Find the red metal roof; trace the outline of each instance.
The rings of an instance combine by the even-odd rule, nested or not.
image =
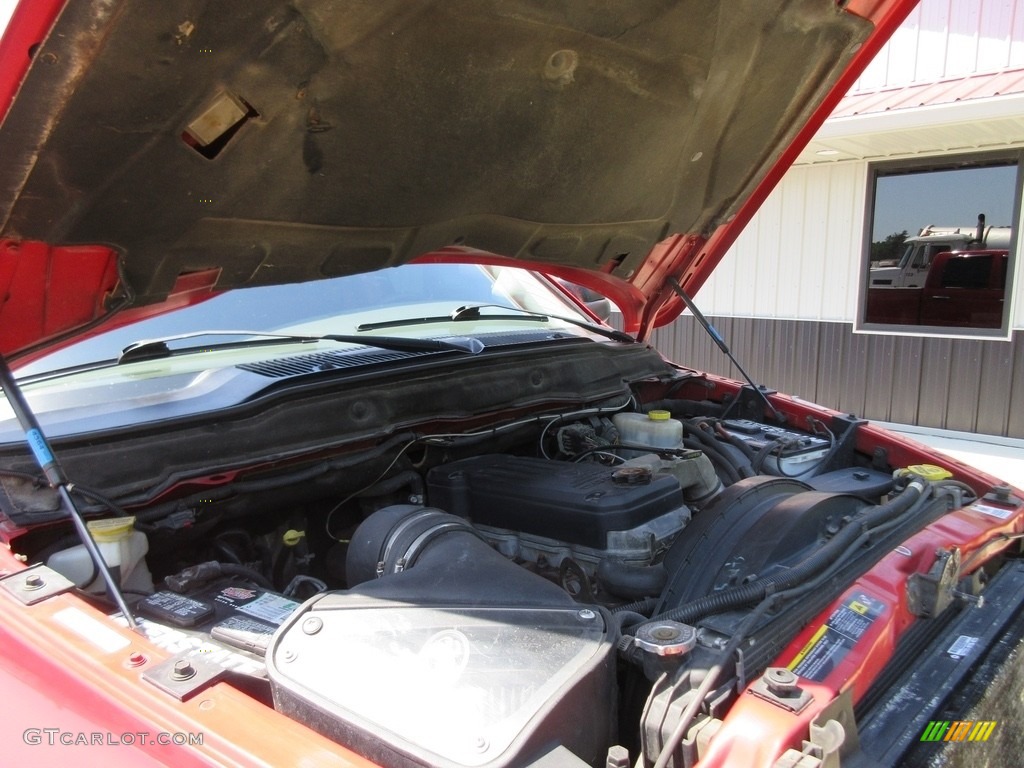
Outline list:
[[[949,80],[911,85],[874,91],[846,94],[830,117],[835,118],[954,103],[964,101],[1024,93],[1024,68],[985,74],[977,74]]]

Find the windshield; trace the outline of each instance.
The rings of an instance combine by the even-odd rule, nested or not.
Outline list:
[[[590,321],[564,294],[536,274],[521,269],[460,264],[413,264],[367,273],[296,284],[276,285],[230,291],[200,303],[128,326],[100,333],[16,369],[19,377],[44,373],[100,361],[116,360],[124,348],[135,342],[203,331],[233,330],[307,335],[354,334],[376,324],[387,324],[387,334],[423,338],[464,332],[436,325],[461,307],[491,304]],[[486,330],[498,330],[521,321],[489,306],[480,310],[484,322],[496,324]],[[172,348],[190,348],[238,339],[214,335],[182,340]],[[570,327],[551,318],[551,327]],[[487,321],[488,314],[500,316]]]

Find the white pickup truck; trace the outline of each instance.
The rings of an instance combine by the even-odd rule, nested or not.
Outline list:
[[[1011,226],[985,226],[985,216],[981,213],[976,227],[940,227],[931,225],[922,229],[918,235],[905,239],[906,248],[897,266],[871,267],[869,274],[869,288],[921,288],[924,284],[934,256],[945,251],[960,251],[986,249],[1004,250],[1010,248]]]

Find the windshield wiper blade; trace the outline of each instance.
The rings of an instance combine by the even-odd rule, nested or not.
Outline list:
[[[435,351],[454,351],[471,354],[479,354],[485,347],[480,340],[470,337],[452,337],[445,339],[427,339],[398,337],[336,334],[314,335],[276,334],[257,331],[231,330],[206,330],[135,342],[124,348],[117,360],[117,365],[167,357],[181,353],[188,354],[216,348],[223,349],[279,344],[283,342],[302,343],[313,343],[321,341],[330,341],[404,352]],[[245,336],[244,340],[173,350],[167,344],[171,342],[207,336]]]
[[[533,320],[544,322],[555,320],[573,325],[613,340],[628,343],[635,343],[636,339],[624,332],[569,317],[545,314],[521,308],[496,304],[478,304],[457,307],[450,315],[442,316],[411,318],[362,324],[356,327],[356,331],[369,331],[384,328],[454,321],[489,320],[500,319]],[[518,313],[513,315],[494,314],[486,315],[480,312],[480,308],[491,308]]]

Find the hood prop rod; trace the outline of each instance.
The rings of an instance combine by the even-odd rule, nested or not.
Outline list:
[[[15,379],[4,356],[0,354],[0,386],[5,394],[24,433],[27,442],[48,483],[56,490],[64,507],[74,524],[78,535],[106,584],[107,590],[126,620],[130,629],[138,631],[138,625],[127,605],[120,587],[102,555],[70,493],[71,484],[53,452],[19,385]]]
[[[775,419],[784,422],[784,418],[768,399],[762,388],[756,385],[731,352],[724,339],[698,308],[676,279],[670,276],[666,279],[668,284],[684,303],[699,324],[739,371],[745,380],[758,395]]]

